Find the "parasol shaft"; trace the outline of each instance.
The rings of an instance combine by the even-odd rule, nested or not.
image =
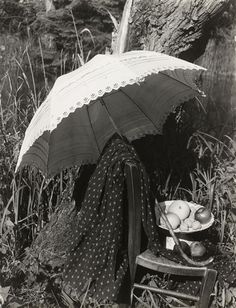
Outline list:
[[[144,114],[146,118],[150,121],[157,130],[158,132],[158,129],[155,123],[145,112],[130,96],[124,91],[121,89],[118,90],[125,95],[138,109],[138,110]]]

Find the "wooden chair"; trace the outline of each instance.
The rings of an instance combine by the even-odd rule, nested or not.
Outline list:
[[[210,299],[214,286],[217,274],[215,270],[204,267],[183,266],[177,263],[171,261],[163,257],[157,257],[149,249],[140,254],[141,238],[141,201],[140,178],[139,171],[136,165],[127,162],[125,168],[126,172],[126,178],[128,195],[129,213],[129,223],[128,246],[129,263],[131,284],[131,306],[133,302],[134,290],[137,288],[173,297],[192,301],[195,303],[195,307],[201,308],[205,308],[209,307]],[[171,290],[158,288],[138,283],[135,283],[136,266],[141,266],[145,268],[153,270],[157,272],[180,276],[186,276],[199,279],[202,281],[200,292],[198,296],[192,296],[188,294],[178,292]]]

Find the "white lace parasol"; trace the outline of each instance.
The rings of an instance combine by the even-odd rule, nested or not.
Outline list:
[[[17,170],[24,165],[34,165],[50,176],[69,166],[96,162],[105,144],[116,130],[131,140],[137,139],[147,134],[161,134],[163,125],[168,115],[180,104],[200,94],[195,82],[204,68],[182,60],[161,53],[146,51],[132,51],[118,55],[98,55],[80,68],[57,79],[49,95],[36,112],[29,126],[26,131],[17,164]]]

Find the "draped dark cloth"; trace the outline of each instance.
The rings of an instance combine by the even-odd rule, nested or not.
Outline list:
[[[64,284],[75,290],[77,294],[80,294],[89,287],[89,295],[100,300],[116,300],[121,286],[128,269],[128,254],[127,250],[128,228],[128,209],[124,167],[126,162],[131,162],[137,166],[140,170],[141,192],[141,204],[142,224],[148,240],[148,247],[156,252],[160,249],[155,221],[154,206],[150,203],[149,196],[148,180],[143,167],[133,147],[125,141],[119,137],[113,137],[111,141],[107,144],[98,163],[96,168],[89,181],[87,190],[79,212],[78,211],[79,226],[71,242],[73,247],[64,269]]]
[[[74,292],[78,297],[87,290],[88,295],[100,301],[108,300],[111,301],[117,301],[121,287],[124,282],[128,272],[128,212],[127,195],[125,179],[125,163],[130,162],[136,165],[140,169],[141,192],[141,204],[142,226],[147,239],[147,247],[152,250],[155,254],[160,254],[170,259],[185,264],[184,260],[174,252],[164,249],[160,242],[154,210],[154,205],[153,201],[150,197],[149,182],[145,170],[136,153],[133,146],[120,137],[115,136],[108,143],[104,149],[99,161],[89,181],[81,207],[80,211],[78,211],[78,227],[71,241],[72,248],[64,268],[63,279],[67,292]],[[199,288],[199,283],[186,284],[189,289],[189,293],[196,293]],[[215,263],[218,270],[224,264],[220,261]],[[227,278],[227,273],[224,272],[224,278]],[[186,285],[182,284],[182,286],[186,289]],[[233,270],[229,267],[229,272]]]

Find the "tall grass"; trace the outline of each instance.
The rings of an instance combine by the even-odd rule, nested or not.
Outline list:
[[[235,243],[236,225],[233,226],[234,216],[233,218],[236,201],[236,186],[235,188],[236,178],[235,172],[236,168],[236,142],[226,135],[224,141],[219,140],[212,136],[202,132],[198,132],[191,137],[189,141],[189,147],[192,147],[197,156],[196,168],[190,175],[192,185],[192,189],[186,191],[188,197],[195,202],[202,204],[209,208],[215,215],[220,241],[222,243],[230,240],[232,245]],[[229,234],[229,224],[231,227],[231,231]]]
[[[24,249],[28,247],[37,236],[40,231],[50,219],[55,207],[63,197],[68,185],[72,183],[73,171],[65,170],[58,175],[50,179],[46,179],[41,173],[31,168],[25,168],[15,175],[15,168],[17,161],[24,134],[35,112],[43,101],[50,89],[50,82],[48,76],[43,58],[43,51],[40,40],[38,40],[38,47],[29,39],[25,42],[2,35],[1,40],[4,52],[1,59],[4,65],[0,66],[0,171],[0,260],[0,286],[11,280],[12,272],[15,263],[24,253]],[[61,74],[65,73],[69,70],[77,68],[86,62],[90,55],[90,51],[85,55],[81,38],[86,32],[92,37],[88,29],[84,29],[78,36],[79,53],[75,50],[71,57],[62,51],[61,65],[59,71]],[[35,54],[34,49],[39,48],[41,56],[40,63],[30,54]],[[73,63],[72,67],[67,68],[69,63]]]
[[[1,182],[2,188],[1,190],[5,204],[8,200],[12,192],[16,193],[16,189],[21,189],[14,184],[15,178],[14,172],[16,163],[24,133],[28,125],[30,120],[46,94],[45,86],[41,84],[37,86],[30,55],[30,42],[22,42],[16,41],[12,45],[5,43],[8,47],[5,57],[4,63],[8,62],[10,63],[5,72],[1,72],[1,98],[0,102],[1,130],[0,138],[1,140],[1,169],[3,169]],[[13,195],[12,199],[15,203],[15,198]],[[20,46],[16,46],[18,42]]]
[[[3,69],[0,73],[1,77],[0,100],[0,112],[1,124],[0,141],[2,141],[1,152],[1,184],[2,182],[1,193],[5,210],[2,216],[1,227],[0,232],[2,232],[4,220],[9,209],[11,209],[14,219],[15,224],[22,224],[30,226],[32,236],[38,232],[43,225],[42,217],[42,207],[48,208],[48,217],[43,219],[48,220],[52,212],[53,204],[60,199],[66,182],[65,177],[60,176],[50,180],[46,181],[44,177],[38,173],[29,169],[23,174],[16,176],[14,172],[19,152],[26,128],[27,128],[31,119],[50,89],[43,56],[43,51],[40,39],[38,39],[38,47],[41,57],[41,65],[29,54],[36,48],[34,43],[29,39],[24,42],[17,39],[9,42],[8,36],[3,36],[2,40],[5,52],[3,61],[4,63]],[[61,56],[60,73],[63,74],[68,71],[68,64],[73,63],[69,70],[74,70],[87,62],[91,52],[90,50],[86,53],[83,46],[83,35],[88,34],[94,44],[94,39],[90,31],[86,28],[79,32],[77,29],[73,14],[71,13],[77,40],[75,44],[75,52],[70,56],[62,51]],[[19,207],[27,209],[20,211],[25,213],[19,216]],[[37,227],[34,220],[37,216]],[[53,197],[57,193],[57,200]]]
[[[50,88],[43,57],[43,50],[40,41],[38,41],[41,58],[41,64],[35,63],[31,56],[32,42],[11,41],[6,37],[2,44],[6,45],[4,64],[0,73],[0,167],[0,254],[4,257],[0,261],[2,275],[4,272],[4,281],[9,281],[12,273],[11,266],[20,256],[50,219],[56,205],[62,199],[64,190],[71,180],[70,175],[66,171],[51,179],[47,179],[41,174],[27,167],[16,175],[15,168],[24,133],[33,115],[46,96]],[[209,207],[215,214],[220,241],[232,252],[236,238],[236,191],[235,186],[236,180],[235,176],[236,164],[236,142],[227,136],[223,141],[202,132],[197,132],[189,139],[188,147],[195,153],[196,161],[196,168],[188,174],[192,187],[188,189],[181,187],[181,179],[175,186],[171,181],[172,174],[168,175],[165,180],[158,188],[166,198],[173,199],[178,197],[185,198]],[[75,51],[71,59],[67,53],[61,52],[61,60],[60,73],[62,74],[68,71],[68,64],[72,63],[70,69],[74,69],[84,64],[90,56],[90,51],[85,53],[81,39],[83,35],[88,34],[93,39],[88,29],[78,32],[73,18],[77,39]],[[147,302],[153,305],[161,300],[159,298],[154,298],[149,294],[144,294],[138,299],[142,305]],[[68,303],[69,299],[64,298],[64,301]],[[85,305],[85,298],[82,303]]]

